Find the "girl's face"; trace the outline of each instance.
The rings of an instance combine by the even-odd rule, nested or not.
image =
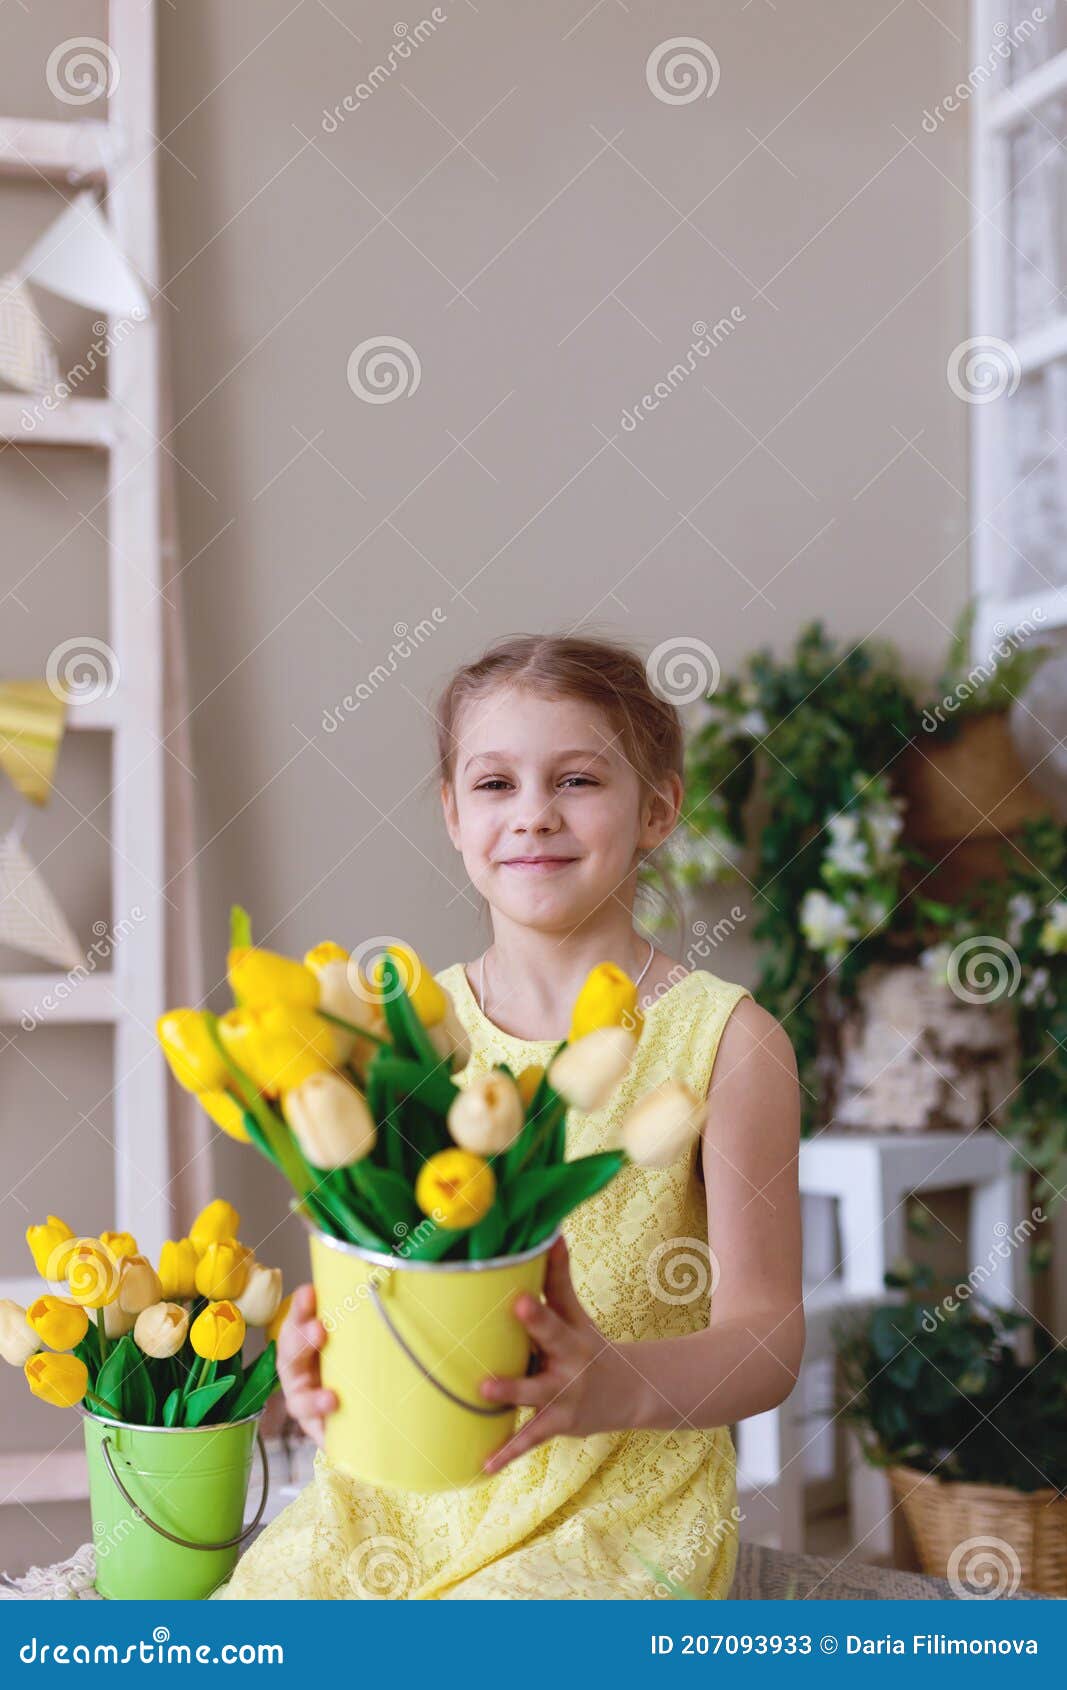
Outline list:
[[[574,699],[544,699],[520,688],[506,687],[465,706],[458,721],[453,790],[441,789],[447,827],[474,885],[493,907],[522,924],[546,928],[571,927],[615,895],[633,899],[625,884],[637,867],[638,853],[659,843],[673,829],[682,785],[672,776],[678,802],[654,798],[642,801],[638,779],[604,713]]]

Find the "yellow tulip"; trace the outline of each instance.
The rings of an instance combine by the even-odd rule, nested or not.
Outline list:
[[[273,1341],[277,1343],[282,1326],[287,1318],[292,1301],[292,1294],[288,1294],[282,1301],[270,1322],[265,1326],[265,1337],[267,1341]]]
[[[206,1012],[190,1008],[180,1008],[165,1013],[156,1020],[156,1033],[174,1077],[184,1089],[196,1093],[226,1088],[231,1077],[210,1031]]]
[[[223,1238],[237,1238],[239,1231],[240,1217],[234,1206],[222,1199],[214,1199],[201,1210],[189,1229],[189,1239],[198,1257],[203,1253],[209,1244]]]
[[[447,1123],[452,1140],[462,1148],[484,1157],[502,1153],[514,1143],[523,1128],[524,1104],[511,1074],[495,1069],[475,1077],[465,1090],[458,1093],[448,1110]]]
[[[376,1140],[376,1125],[365,1099],[358,1089],[335,1071],[312,1074],[300,1085],[287,1092],[282,1099],[283,1113],[304,1156],[313,1167],[324,1169],[344,1167],[362,1160],[372,1150]]]
[[[549,1067],[549,1082],[571,1107],[586,1111],[599,1109],[607,1103],[629,1067],[636,1047],[635,1035],[620,1025],[606,1025],[589,1032],[575,1043],[566,1045]]]
[[[637,989],[631,978],[621,969],[608,961],[595,966],[588,974],[573,1008],[568,1040],[573,1043],[595,1030],[608,1026],[624,1026],[636,1036],[640,1035],[644,1017],[637,1008]]]
[[[428,1028],[434,1026],[444,1018],[448,1004],[447,994],[413,949],[403,944],[386,947],[386,953],[395,963],[400,981],[423,1025]],[[380,997],[383,992],[383,958],[378,958],[374,966],[371,983]]]
[[[161,1248],[158,1273],[161,1287],[161,1298],[167,1302],[195,1297],[195,1272],[199,1253],[190,1237],[175,1241],[165,1241]],[[234,1212],[234,1225],[238,1219]]]
[[[248,1326],[267,1327],[274,1318],[282,1299],[282,1271],[277,1268],[270,1268],[258,1263],[253,1263],[244,1290],[234,1301]]]
[[[318,976],[323,966],[328,963],[339,961],[347,964],[349,953],[345,948],[333,941],[322,941],[305,953],[303,960],[305,966],[309,968]]]
[[[702,1131],[707,1106],[683,1083],[669,1079],[644,1095],[624,1119],[620,1131],[620,1143],[634,1163],[646,1168],[666,1168],[679,1159],[690,1147]]]
[[[236,1298],[245,1289],[253,1259],[252,1253],[237,1240],[231,1238],[209,1243],[198,1262],[196,1270],[196,1289],[199,1294],[210,1299],[225,1300]]]
[[[118,1261],[138,1255],[138,1247],[135,1238],[128,1232],[112,1232],[108,1231],[99,1234],[100,1242],[104,1244],[114,1258]]]
[[[119,1262],[99,1239],[83,1238],[76,1241],[67,1262],[67,1280],[72,1298],[84,1307],[98,1309],[114,1301],[118,1294],[120,1274]]]
[[[50,1294],[44,1294],[36,1299],[26,1310],[26,1320],[40,1339],[53,1350],[62,1351],[76,1348],[88,1331],[89,1318],[85,1308],[78,1304]]]
[[[175,1355],[183,1346],[189,1327],[189,1313],[178,1304],[168,1301],[160,1301],[143,1309],[138,1315],[133,1329],[134,1341],[144,1354],[160,1359]]]
[[[524,1107],[528,1109],[539,1087],[544,1074],[544,1069],[541,1065],[533,1064],[522,1069],[517,1077],[516,1082]]]
[[[32,1225],[27,1228],[26,1237],[37,1271],[43,1278],[55,1281],[65,1278],[67,1261],[76,1238],[69,1226],[57,1216],[49,1214],[46,1223]]]
[[[243,1344],[246,1329],[243,1317],[232,1301],[224,1300],[210,1303],[192,1323],[189,1332],[190,1341],[196,1354],[207,1360],[225,1360],[236,1354]]]
[[[448,997],[446,1010],[442,1019],[428,1029],[428,1037],[441,1058],[449,1063],[451,1071],[456,1072],[465,1068],[471,1059],[471,1045],[466,1029],[459,1017],[451,998]]]
[[[118,1303],[124,1313],[136,1315],[162,1298],[161,1281],[150,1261],[141,1254],[123,1259],[121,1263]]]
[[[232,948],[228,953],[228,977],[237,1005],[247,1008],[264,1008],[277,1003],[314,1010],[319,1000],[318,983],[313,971],[304,964],[273,951],[253,946]]]
[[[231,1093],[220,1090],[212,1090],[198,1093],[198,1099],[209,1116],[220,1129],[235,1140],[246,1143],[250,1141],[244,1119],[244,1111],[240,1103]]]
[[[41,1351],[24,1363],[25,1376],[32,1392],[41,1399],[56,1406],[72,1407],[81,1402],[88,1387],[88,1371],[84,1362],[74,1355]]]
[[[298,1085],[313,1073],[322,1071],[333,1066],[336,1049],[329,1025],[311,1009],[279,1003],[261,1009],[245,1008],[230,1011],[220,1018],[218,1027],[225,1049],[235,1064],[249,1077],[258,1090],[273,1097]]]
[[[9,1364],[20,1367],[40,1348],[39,1338],[28,1321],[26,1311],[12,1299],[0,1299],[0,1357]]]
[[[422,1163],[415,1182],[415,1199],[420,1209],[447,1229],[461,1229],[475,1225],[488,1212],[494,1200],[496,1184],[492,1169],[482,1157],[457,1147],[438,1152]]]

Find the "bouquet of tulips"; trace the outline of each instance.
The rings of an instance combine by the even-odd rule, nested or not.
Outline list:
[[[565,1161],[565,1119],[568,1108],[588,1111],[604,1107],[631,1065],[643,1024],[632,980],[609,962],[592,969],[575,1005],[568,1034],[546,1065],[513,1073],[506,1063],[456,1084],[471,1055],[464,1029],[447,993],[406,944],[387,947],[366,975],[354,955],[332,942],[318,944],[299,961],[253,945],[247,912],[233,906],[227,971],[236,1006],[221,1016],[185,1007],[161,1015],[156,1031],[177,1081],[196,1094],[215,1123],[234,1138],[251,1143],[283,1173],[295,1192],[294,1205],[318,1231],[370,1250],[398,1250],[412,1261],[473,1260],[520,1253],[549,1237],[565,1215],[608,1183],[628,1163],[664,1168],[687,1150],[702,1127],[703,1105],[684,1084],[668,1080],[640,1099],[623,1123],[619,1147]]]
[[[50,1286],[25,1309],[11,1299],[0,1300],[0,1353],[7,1362],[22,1367],[32,1393],[51,1404],[70,1408],[83,1402],[91,1414],[142,1427],[195,1427],[237,1420],[258,1412],[278,1385],[275,1363],[276,1336],[286,1312],[280,1270],[261,1265],[237,1237],[239,1216],[230,1204],[217,1198],[201,1212],[186,1239],[164,1242],[157,1268],[140,1251],[128,1232],[106,1232],[97,1237],[78,1237],[57,1215],[27,1229],[27,1240],[38,1272]],[[260,1354],[246,1365],[241,1357],[248,1327],[263,1327],[267,1341]]]

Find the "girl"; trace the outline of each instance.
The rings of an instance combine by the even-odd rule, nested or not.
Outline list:
[[[278,1365],[289,1409],[318,1445],[313,1482],[261,1533],[221,1594],[235,1598],[649,1598],[674,1592],[719,1599],[728,1595],[738,1549],[735,1459],[729,1424],[782,1403],[796,1381],[803,1345],[797,1157],[800,1101],[793,1049],[781,1026],[738,984],[674,962],[633,929],[638,864],[673,831],[682,803],[683,734],[677,710],[651,690],[640,657],[607,641],[533,635],[505,640],[451,679],[438,704],[439,780],[448,834],[491,913],[493,942],[473,966],[455,963],[436,976],[452,996],[474,1052],[457,1084],[505,1059],[515,1071],[546,1059],[569,1025],[571,1007],[591,966],[609,959],[636,979],[645,1021],[632,1071],[604,1110],[567,1116],[568,1157],[607,1147],[630,1101],[670,1075],[708,1099],[704,1133],[688,1159],[661,1171],[629,1167],[568,1217],[549,1258],[544,1302],[520,1295],[514,1306],[540,1352],[538,1373],[483,1381],[486,1400],[521,1405],[515,1434],[490,1458],[482,1484],[430,1495],[387,1492],[335,1470],[322,1451],[323,1421],[337,1400],[320,1386],[318,1351],[325,1339],[310,1284],[299,1288],[279,1340]]]

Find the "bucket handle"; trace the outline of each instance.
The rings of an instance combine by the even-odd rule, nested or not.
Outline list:
[[[368,1289],[375,1308],[397,1343],[427,1381],[437,1390],[456,1405],[470,1412],[488,1417],[514,1413],[514,1405],[506,1404],[495,1406],[471,1402],[455,1393],[432,1373],[419,1358],[401,1335],[385,1308],[374,1280],[368,1280]],[[531,1358],[532,1363],[536,1363],[536,1352]]]
[[[261,1435],[257,1429],[256,1440],[261,1460],[262,1474],[262,1493],[256,1515],[252,1521],[240,1534],[222,1542],[208,1543],[187,1540],[173,1533],[152,1519],[131,1496],[115,1468],[109,1446],[110,1438],[106,1433],[102,1439],[101,1448],[108,1471],[117,1488],[137,1518],[147,1524],[156,1532],[183,1548],[216,1551],[238,1546],[256,1529],[262,1516],[268,1496],[269,1478],[267,1455]]]

